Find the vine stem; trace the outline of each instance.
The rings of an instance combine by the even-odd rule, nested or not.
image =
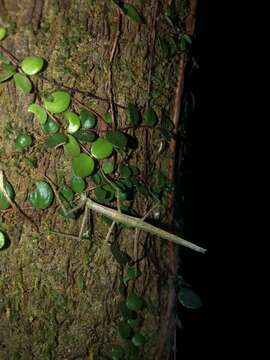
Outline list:
[[[176,235],[170,233],[164,230],[158,228],[148,223],[141,219],[121,213],[118,211],[104,206],[97,203],[91,199],[87,198],[86,201],[86,205],[88,208],[105,216],[116,222],[119,222],[125,225],[143,230],[164,239],[175,243],[179,245],[183,246],[200,253],[204,254],[207,250]]]
[[[120,11],[118,11],[118,27],[116,33],[114,42],[110,57],[109,70],[109,87],[110,107],[112,116],[112,120],[113,130],[115,130],[117,125],[116,122],[116,117],[114,100],[113,79],[113,71],[112,66],[113,68],[113,63],[118,45],[119,45],[119,40],[121,35],[121,31],[122,15]]]

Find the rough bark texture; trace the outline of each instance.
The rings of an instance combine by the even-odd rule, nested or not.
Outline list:
[[[34,93],[26,97],[17,93],[13,82],[0,84],[0,165],[16,191],[16,201],[40,228],[40,235],[17,211],[9,210],[0,212],[0,225],[10,238],[10,247],[0,253],[0,359],[93,359],[96,354],[100,353],[109,355],[112,344],[122,343],[117,332],[119,294],[117,290],[119,283],[120,270],[111,253],[109,244],[104,241],[109,227],[96,215],[88,218],[89,239],[79,242],[69,238],[47,234],[51,230],[78,235],[81,218],[76,221],[59,217],[57,202],[46,211],[32,210],[27,201],[27,195],[36,180],[41,180],[44,172],[57,184],[63,175],[68,183],[71,176],[70,163],[61,149],[49,151],[43,147],[44,138],[37,123],[31,114],[27,112],[27,107],[35,97]],[[30,54],[41,56],[47,60],[48,66],[44,74],[46,78],[71,87],[75,87],[109,99],[109,61],[118,25],[118,10],[111,1],[96,0],[26,0],[22,1],[0,0],[0,19],[3,25],[8,25],[11,34],[3,43],[19,60]],[[113,66],[113,86],[116,102],[126,105],[128,101],[136,102],[143,110],[149,101],[149,90],[155,107],[159,113],[165,108],[169,111],[173,104],[172,97],[175,88],[178,64],[177,57],[172,60],[164,59],[157,42],[158,33],[165,37],[167,27],[159,18],[170,1],[164,1],[157,7],[156,0],[138,1],[129,1],[144,15],[146,25],[139,25],[123,17],[121,35]],[[145,359],[154,359],[158,347],[160,326],[166,315],[166,300],[169,289],[167,278],[167,248],[163,243],[152,242],[150,236],[139,234],[139,254],[143,259],[138,266],[144,275],[134,284],[138,292],[144,296],[148,305],[142,330],[149,338],[141,357]],[[144,129],[136,131],[140,146],[131,158],[141,169],[146,178],[157,168],[165,172],[172,155],[168,150],[160,155],[157,151],[161,143],[160,135],[155,131],[146,133]],[[35,141],[35,146],[23,154],[15,151],[14,140],[19,132],[31,133]],[[109,108],[108,102],[98,101],[77,93],[75,98],[103,115]],[[125,229],[120,238],[120,244],[132,257],[134,234]],[[51,83],[34,76],[33,81],[40,92],[58,88]],[[136,202],[137,212],[143,216],[151,204],[140,195]],[[123,126],[128,125],[126,111],[119,110],[119,121]],[[160,222],[166,222],[164,207],[160,214]],[[169,352],[170,342],[164,352]],[[73,108],[79,111],[80,106]],[[100,128],[104,127],[100,121]]]

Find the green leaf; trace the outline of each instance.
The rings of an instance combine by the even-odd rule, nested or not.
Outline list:
[[[135,7],[134,6],[130,4],[124,3],[122,8],[124,12],[129,18],[138,23],[144,23],[144,21],[142,17]]]
[[[143,309],[145,305],[145,303],[142,297],[134,293],[131,293],[127,298],[126,303],[127,307],[131,310],[137,311]]]
[[[34,113],[36,116],[40,124],[44,125],[46,123],[47,119],[47,114],[44,108],[43,108],[39,105],[35,103],[32,103],[28,108],[28,112]]]
[[[28,57],[27,57],[22,61],[21,66],[22,70],[28,75],[34,75],[41,71],[43,67],[44,63],[44,60],[40,57],[34,56],[30,56]]]
[[[95,189],[95,193],[96,201],[102,203],[108,203],[112,201],[113,200],[115,196],[115,192],[111,185],[104,185],[103,187],[99,187]]]
[[[133,311],[127,308],[126,303],[124,301],[119,304],[119,309],[122,316],[124,320],[132,319],[136,319],[137,316],[136,312]]]
[[[80,155],[72,160],[72,167],[73,171],[76,176],[84,178],[92,174],[94,170],[95,166],[95,163],[93,159],[87,155],[85,154],[80,154]]]
[[[174,125],[172,121],[168,118],[167,117],[163,117],[161,120],[160,125],[160,131],[164,138],[169,141],[173,136]]]
[[[4,179],[4,188],[8,195],[11,200],[14,200],[15,196],[15,192],[12,186],[8,181]],[[11,205],[3,193],[3,192],[0,191],[0,210],[4,210],[8,209]]]
[[[64,114],[65,118],[68,120],[69,124],[67,129],[67,133],[68,132],[72,134],[78,131],[81,125],[79,116],[73,112],[67,111]]]
[[[83,178],[76,176],[72,176],[71,182],[71,186],[72,190],[76,193],[81,193],[85,190],[86,186],[85,180]]]
[[[135,360],[139,359],[138,357],[139,352],[139,348],[137,347],[130,341],[131,342],[127,342],[127,345],[125,349],[126,354],[126,358],[129,360]],[[141,356],[140,358],[142,358]]]
[[[116,345],[112,347],[112,359],[115,360],[120,360],[124,359],[125,353],[122,347],[118,345]]]
[[[102,183],[102,179],[103,179],[101,175],[99,173],[95,173],[95,174],[91,176],[91,177],[93,181],[96,185],[100,185]]]
[[[65,184],[64,184],[60,187],[59,192],[59,193],[66,201],[71,202],[72,202],[74,197],[74,193],[73,193],[72,189]]]
[[[27,134],[19,134],[16,139],[15,144],[16,150],[22,150],[22,149],[32,145],[32,143],[33,141],[31,136]]]
[[[7,32],[6,28],[5,28],[1,26],[0,27],[0,41],[1,41],[6,37],[7,33]]]
[[[146,112],[144,115],[144,120],[146,125],[150,127],[154,127],[157,124],[158,120],[157,116],[154,110],[150,107]]]
[[[99,187],[95,189],[95,195],[96,201],[101,203],[105,202],[106,196],[107,193],[105,189],[103,189],[100,187]]]
[[[103,117],[105,122],[108,124],[112,124],[112,117],[111,113],[107,112],[108,113],[105,113]]]
[[[45,134],[49,134],[58,132],[60,127],[59,124],[49,117],[48,117],[47,121],[41,126],[43,131]]]
[[[128,324],[133,328],[139,328],[141,325],[142,327],[143,319],[141,316],[137,316],[137,318],[133,319],[131,319],[131,318],[127,320]]]
[[[45,143],[48,148],[55,148],[59,146],[63,145],[68,142],[68,137],[66,135],[59,133],[58,133],[51,136],[46,139]]]
[[[102,169],[105,174],[111,174],[113,172],[114,168],[114,166],[112,162],[108,161],[104,161],[102,165]]]
[[[97,122],[97,116],[93,113],[83,110],[80,113],[80,119],[82,127],[86,129],[94,128],[96,126]]]
[[[51,204],[53,200],[54,196],[53,192],[50,186],[47,182],[41,181],[36,183],[36,190],[28,194],[28,200],[33,208],[40,209],[44,209],[48,208]]]
[[[185,41],[186,42],[189,44],[192,44],[192,39],[188,34],[184,34],[182,37]]]
[[[108,157],[112,155],[113,149],[112,145],[107,139],[103,138],[98,138],[93,144],[91,148],[91,154],[97,159],[103,159]]]
[[[64,91],[56,91],[54,92],[53,92],[45,98],[43,99],[45,108],[50,112],[53,113],[60,113],[66,111],[70,104],[71,98],[70,94]]]
[[[134,176],[141,174],[140,173],[140,171],[138,167],[131,165],[129,165],[130,170],[131,169],[133,177]]]
[[[28,94],[31,92],[32,88],[32,84],[31,82],[26,75],[18,73],[17,73],[13,76],[15,83],[15,87],[16,85],[17,90],[21,90],[24,94]]]
[[[89,131],[78,130],[74,135],[75,136],[77,140],[88,143],[91,143],[95,141],[97,136],[96,133]]]
[[[124,339],[130,339],[132,336],[133,332],[132,328],[125,322],[124,321],[120,322],[118,327],[119,335]]]
[[[128,165],[120,165],[119,168],[119,172],[120,176],[124,178],[128,178],[132,176],[132,171],[129,167]]]
[[[140,276],[142,275],[140,274],[142,274],[140,270],[138,270],[134,267],[129,267],[127,270],[125,275],[123,279],[124,284],[127,285],[128,281],[130,280],[134,280]]]
[[[6,238],[5,234],[1,231],[0,232],[0,249],[1,249],[5,246],[6,242]]]
[[[64,146],[64,150],[66,155],[72,158],[74,158],[80,155],[80,146],[75,138],[71,135],[67,135],[68,139],[68,141]]]
[[[122,251],[117,247],[112,245],[111,247],[111,251],[113,256],[118,263],[122,266],[124,266],[128,263],[130,259],[128,255],[124,252]]]
[[[140,122],[141,119],[140,114],[135,104],[131,103],[129,103],[128,106],[128,110],[130,121],[134,126],[138,126]]]
[[[0,83],[5,81],[12,77],[16,72],[16,67],[11,64],[2,64],[0,68]]]
[[[144,345],[146,341],[145,337],[141,334],[140,333],[136,333],[132,338],[131,340],[134,345],[138,347],[140,347]]]
[[[106,135],[106,139],[116,148],[123,149],[127,146],[127,137],[122,133],[118,131],[113,131],[115,132],[110,132]]]
[[[190,288],[186,287],[182,287],[178,293],[177,296],[180,303],[186,308],[195,310],[201,308],[203,304],[201,298]]]

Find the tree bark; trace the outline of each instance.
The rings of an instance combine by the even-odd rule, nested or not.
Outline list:
[[[116,328],[120,318],[118,304],[121,298],[117,289],[120,283],[121,270],[112,256],[109,243],[106,238],[109,228],[97,214],[87,216],[88,240],[77,241],[83,214],[76,220],[59,218],[57,201],[47,210],[32,210],[27,201],[27,195],[37,180],[42,180],[45,174],[57,185],[63,176],[68,184],[71,175],[69,162],[62,150],[48,151],[43,147],[44,137],[35,119],[27,110],[28,105],[36,99],[36,92],[24,97],[16,91],[14,82],[0,83],[0,166],[15,189],[17,203],[39,228],[39,233],[15,208],[0,212],[0,228],[8,234],[11,245],[0,254],[0,359],[92,359],[99,354],[110,355],[112,344],[122,344]],[[129,125],[125,108],[128,102],[136,102],[143,111],[150,104],[161,114],[163,110],[172,114],[179,63],[179,56],[175,54],[165,59],[159,44],[160,38],[170,38],[170,29],[163,16],[171,1],[139,0],[130,1],[144,17],[146,24],[139,25],[122,15],[112,1],[98,0],[26,0],[22,1],[0,0],[0,25],[8,26],[10,34],[3,44],[19,61],[30,54],[43,57],[49,63],[42,77],[33,77],[34,86],[41,92],[55,90],[62,86],[81,90],[72,92],[75,101],[74,110],[79,111],[82,104],[102,115],[116,105],[118,124],[124,127]],[[138,246],[134,250],[135,233],[125,228],[117,238],[121,248],[133,258],[138,256],[142,276],[129,286],[144,297],[148,306],[144,313],[145,320],[142,331],[148,338],[142,357],[146,359],[154,359],[158,348],[165,360],[171,346],[159,349],[159,330],[167,312],[167,299],[171,286],[169,280],[171,258],[167,259],[167,243],[154,241],[147,233],[139,233]],[[174,156],[169,147],[159,153],[163,141],[158,131],[148,131],[143,128],[136,130],[138,145],[131,162],[139,166],[146,181],[156,169],[166,173],[170,159]],[[25,153],[15,152],[14,140],[21,131],[32,135],[35,141],[33,147]],[[143,217],[153,204],[139,194],[135,203],[138,214]],[[165,223],[169,215],[166,211],[166,203],[162,203],[158,222]],[[99,120],[99,131],[106,129],[104,123]],[[73,236],[61,236],[56,234],[65,233]]]

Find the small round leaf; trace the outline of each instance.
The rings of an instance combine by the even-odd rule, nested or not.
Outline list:
[[[119,168],[119,172],[121,177],[126,178],[128,178],[132,176],[132,171],[128,165],[120,165]]]
[[[103,159],[108,157],[112,155],[113,149],[112,144],[107,140],[103,138],[98,138],[93,144],[91,148],[91,154],[97,159]]]
[[[143,309],[143,308],[145,304],[143,298],[134,293],[131,293],[127,298],[126,303],[127,307],[131,310],[137,311]]]
[[[157,124],[158,120],[157,116],[155,112],[152,108],[149,108],[144,115],[144,120],[147,126],[149,127],[153,127]]]
[[[115,132],[109,132],[106,137],[107,140],[116,148],[122,149],[126,147],[128,141],[126,136],[122,133],[118,131],[113,131]]]
[[[68,137],[68,141],[64,146],[64,150],[66,154],[72,158],[74,158],[80,155],[80,146],[75,138],[71,135],[67,135]]]
[[[48,148],[55,148],[64,144],[67,143],[68,139],[66,135],[59,133],[58,133],[51,136],[46,139],[45,143]]]
[[[122,347],[118,345],[116,345],[112,347],[112,359],[115,360],[120,360],[124,359],[124,355],[125,355],[124,351]]]
[[[3,192],[0,191],[0,210],[4,210],[8,209],[11,205],[9,201],[7,199]],[[13,188],[11,184],[6,180],[4,180],[4,188],[8,195],[11,200],[13,200],[15,197],[15,193]]]
[[[32,103],[28,108],[28,112],[30,112],[35,114],[38,120],[42,125],[46,123],[47,119],[47,114],[44,108],[43,108],[39,105],[35,103]]]
[[[140,333],[136,333],[132,338],[131,340],[134,345],[138,347],[140,347],[144,345],[146,341],[145,337],[141,334]]]
[[[41,71],[43,67],[44,63],[44,61],[41,57],[33,56],[29,56],[24,59],[21,65],[23,71],[28,75],[34,75]]]
[[[83,128],[87,129],[94,128],[96,126],[97,122],[97,118],[95,114],[84,110],[83,109],[80,113],[80,117],[81,123]]]
[[[112,117],[111,113],[107,112],[108,113],[105,113],[103,117],[105,122],[108,124],[112,124]]]
[[[41,126],[44,133],[46,134],[57,133],[55,132],[59,131],[59,129],[60,127],[58,123],[53,120],[49,117],[48,117],[47,121]]]
[[[72,202],[74,197],[74,193],[73,193],[72,189],[65,184],[64,184],[60,187],[59,192],[59,194],[68,202]]]
[[[69,123],[67,131],[68,132],[72,134],[78,131],[81,125],[79,116],[73,112],[68,111],[64,113],[64,115],[68,121]]]
[[[14,78],[16,88],[24,93],[25,95],[30,93],[32,89],[32,84],[31,82],[26,75],[18,73],[16,73],[13,78]]]
[[[141,118],[140,119],[140,114],[135,104],[131,103],[129,103],[128,106],[128,110],[130,121],[134,126],[138,126],[140,122]]]
[[[85,154],[80,154],[80,155],[72,160],[72,168],[75,175],[83,178],[88,176],[92,174],[94,170],[95,166],[94,160],[92,158]]]
[[[124,322],[120,322],[118,327],[119,333],[120,336],[124,339],[130,339],[132,336],[133,331],[131,327],[125,322],[123,321]]]
[[[71,182],[71,186],[72,190],[76,193],[81,193],[85,190],[86,184],[84,179],[80,177],[76,176],[72,176]]]
[[[190,288],[186,287],[182,287],[178,293],[177,295],[178,297],[179,302],[186,308],[195,310],[201,308],[203,304],[201,298]]]
[[[31,146],[33,141],[31,136],[27,134],[19,134],[16,139],[15,146],[17,148],[15,149],[20,151],[21,150],[24,148]]]
[[[71,99],[70,94],[64,91],[57,91],[53,92],[47,97],[43,99],[44,101],[44,105],[47,110],[52,113],[60,113],[66,111],[69,106]]]
[[[28,199],[32,207],[38,209],[44,209],[48,208],[51,204],[53,200],[54,196],[53,192],[50,186],[47,182],[46,182],[41,181],[36,183],[36,190],[30,193],[29,194]]]
[[[1,65],[0,72],[0,83],[5,81],[12,77],[16,72],[16,67],[11,64],[5,64],[5,63]]]
[[[78,130],[74,135],[76,138],[77,139],[80,141],[88,143],[91,143],[95,141],[97,136],[96,133],[90,131]]]
[[[104,163],[102,165],[102,169],[105,174],[111,174],[113,172],[114,168],[113,163],[109,161],[104,161]]]
[[[129,325],[133,328],[137,328],[141,326],[143,322],[143,318],[140,316],[136,317],[138,318],[132,319],[128,319],[127,321]]]
[[[1,41],[6,37],[7,33],[7,32],[6,28],[5,28],[1,26],[0,27],[0,41]]]
[[[0,249],[1,249],[5,246],[6,242],[6,238],[5,234],[1,231],[0,232]]]
[[[125,320],[132,319],[136,319],[137,315],[136,312],[132,311],[133,310],[128,309],[125,302],[121,302],[119,305],[119,309],[121,314],[124,319]]]

